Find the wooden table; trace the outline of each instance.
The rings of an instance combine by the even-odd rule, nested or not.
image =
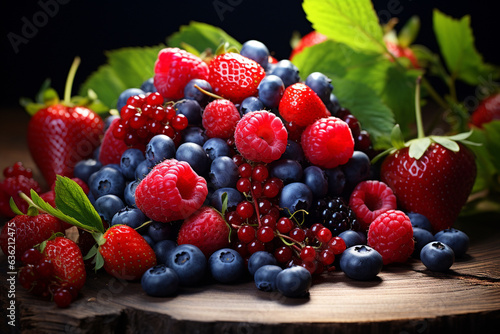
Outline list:
[[[349,279],[341,272],[335,272],[315,279],[308,299],[288,299],[279,294],[259,291],[250,280],[231,285],[208,283],[199,287],[182,289],[175,298],[155,298],[145,295],[138,282],[119,281],[104,273],[90,274],[78,300],[67,309],[58,309],[54,303],[35,299],[19,286],[15,289],[18,320],[15,329],[24,333],[236,333],[443,333],[496,333],[500,324],[500,218],[492,215],[461,220],[456,226],[470,235],[471,245],[467,256],[454,264],[449,272],[441,274],[427,271],[420,261],[411,260],[404,264],[385,266],[376,281],[360,282]],[[25,138],[26,117],[22,113],[4,118],[9,120],[0,122],[1,169],[20,159],[29,166],[34,166],[27,152]],[[2,310],[6,310],[7,294],[5,256],[1,254],[1,290]],[[2,315],[0,333],[8,333],[14,329],[6,324]]]

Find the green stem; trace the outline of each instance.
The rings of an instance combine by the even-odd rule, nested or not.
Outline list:
[[[422,77],[420,75],[417,79],[416,87],[415,100],[415,112],[417,128],[417,132],[418,138],[422,138],[425,136],[423,126],[421,113],[420,98],[420,91],[421,81]]]
[[[80,57],[75,57],[68,74],[65,87],[64,94],[64,103],[69,104],[71,100],[71,92],[76,72],[81,60]]]
[[[194,86],[194,87],[201,91],[203,93],[215,99],[224,99],[224,98],[220,96],[203,89],[204,88],[199,87],[196,83]]]
[[[422,84],[423,86],[433,99],[440,107],[444,109],[448,109],[450,107],[449,106],[435,90],[430,84],[425,77],[421,77]]]

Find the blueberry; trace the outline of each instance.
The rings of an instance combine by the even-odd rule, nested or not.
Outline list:
[[[190,126],[181,131],[182,137],[184,142],[192,142],[197,144],[201,146],[203,146],[206,141],[208,140],[208,137],[205,132],[201,127],[195,126]]]
[[[179,276],[181,285],[190,286],[194,285],[202,280],[206,272],[207,264],[207,259],[201,250],[196,246],[188,244],[184,244],[178,246],[171,252],[167,263],[168,267],[172,268],[177,274]]]
[[[457,229],[453,228],[450,228],[442,230],[434,235],[435,239],[451,247],[453,250],[456,257],[459,258],[463,257],[466,253],[470,244],[470,240],[468,236],[463,232]]]
[[[453,250],[450,246],[438,241],[434,241],[429,243],[423,247],[420,253],[420,258],[422,262],[429,270],[439,272],[443,272],[448,270],[454,263],[455,257]]]
[[[333,94],[330,94],[329,99],[325,105],[332,115],[332,116],[336,116],[341,107],[340,102],[339,102],[337,97]]]
[[[309,271],[303,267],[299,266],[292,266],[294,267],[287,268],[278,273],[276,277],[276,286],[278,291],[282,294],[287,297],[298,298],[307,297],[312,283],[312,277]]]
[[[155,241],[150,237],[147,235],[142,235],[142,236],[144,239],[150,246],[152,249],[155,245]]]
[[[247,113],[254,111],[263,110],[264,106],[263,102],[256,97],[252,96],[245,98],[240,105],[239,109],[240,113],[242,116],[246,114]]]
[[[202,108],[207,105],[210,100],[210,96],[204,93],[194,86],[196,85],[206,91],[212,93],[212,88],[210,84],[206,80],[200,79],[193,79],[187,83],[184,89],[184,98],[197,101]]]
[[[154,166],[154,164],[150,161],[146,159],[147,160],[142,161],[137,167],[135,171],[135,179],[138,180],[142,180],[151,170]],[[134,202],[135,204],[135,199]]]
[[[203,144],[203,148],[208,155],[211,161],[220,156],[231,156],[231,149],[230,147],[227,143],[227,141],[220,138],[210,138]]]
[[[318,95],[325,105],[330,101],[330,95],[333,90],[333,86],[331,82],[331,79],[322,73],[318,72],[314,72],[309,74],[305,81],[305,85],[309,86],[314,92]]]
[[[131,180],[135,179],[135,172],[138,165],[145,160],[145,156],[141,150],[134,148],[130,148],[125,150],[122,155],[120,161],[120,167],[122,172],[126,179]]]
[[[102,164],[98,161],[94,159],[88,159],[86,160],[82,160],[77,163],[74,168],[74,177],[81,179],[83,181],[88,184],[89,179],[90,175],[96,172],[102,168]]]
[[[155,165],[164,160],[169,159],[174,157],[176,149],[174,141],[166,135],[160,134],[151,138],[146,147],[146,154],[145,152],[146,157],[151,163]]]
[[[151,77],[143,82],[140,87],[140,89],[146,93],[152,93],[157,92],[157,88],[154,85],[154,77]]]
[[[181,114],[185,115],[188,120],[188,124],[192,126],[197,126],[201,125],[202,121],[202,109],[199,103],[195,100],[185,99],[178,102],[174,105],[177,114]]]
[[[121,199],[115,195],[109,194],[107,195],[103,195],[96,199],[94,206],[99,215],[107,222],[111,222],[114,215],[120,210],[126,206]]]
[[[120,111],[127,103],[128,98],[132,96],[143,94],[145,94],[145,93],[142,89],[136,88],[128,88],[121,93],[118,98],[117,105],[117,110]]]
[[[361,233],[359,233],[356,231],[351,230],[347,230],[342,232],[338,235],[338,236],[343,239],[345,243],[347,248],[357,245],[362,245],[366,243],[366,239],[362,237]]]
[[[282,79],[276,75],[269,75],[264,77],[261,81],[258,86],[258,98],[265,106],[269,108],[273,108],[278,107],[280,101],[283,94],[285,90],[285,86]]]
[[[327,195],[328,189],[328,181],[324,172],[325,171],[316,166],[310,166],[304,169],[304,182],[311,190],[313,194],[313,197],[317,198],[321,198]]]
[[[227,192],[227,209],[235,209],[240,202],[244,200],[243,194],[234,188],[224,187],[225,188],[220,188],[214,191],[210,198],[210,205],[220,212],[222,212],[222,194]]]
[[[294,182],[284,186],[281,192],[279,202],[279,206],[285,210],[285,213],[293,214],[295,211],[303,209],[307,211],[310,207],[312,202],[312,193],[308,186],[303,183],[298,182]]]
[[[362,181],[366,180],[370,175],[370,170],[371,164],[370,159],[367,154],[361,151],[354,151],[353,154],[346,164],[342,165],[342,170],[345,176],[348,190],[352,190],[356,185]]]
[[[148,225],[148,229],[147,234],[148,235],[156,242],[158,242],[162,240],[172,239],[174,235],[174,230],[172,226],[172,224],[155,221]]]
[[[244,275],[245,269],[245,262],[241,255],[235,250],[230,248],[224,248],[216,251],[211,255],[208,261],[210,272],[213,278],[219,282],[224,283],[232,283],[236,281]]]
[[[266,251],[258,251],[254,253],[253,253],[248,260],[248,270],[251,275],[254,276],[256,271],[261,267],[265,265],[277,265],[277,261],[273,254],[270,253]]]
[[[424,229],[430,232],[432,232],[432,225],[428,219],[423,215],[418,213],[408,212],[407,215],[410,219],[412,226]]]
[[[283,59],[278,62],[273,68],[270,74],[275,75],[281,78],[286,88],[291,85],[300,81],[299,70],[291,61],[287,59]]]
[[[295,141],[291,140],[287,140],[287,146],[285,151],[280,158],[281,159],[287,159],[294,160],[300,163],[304,162],[305,160],[305,156],[302,148],[300,144]]]
[[[166,264],[171,252],[177,247],[177,244],[172,240],[162,240],[154,244],[153,249],[156,256],[157,262],[159,264]]]
[[[128,182],[125,188],[123,197],[124,197],[125,204],[130,207],[136,207],[135,198],[135,191],[137,187],[140,182],[139,180],[134,180],[136,181]]]
[[[210,164],[210,160],[203,147],[195,143],[189,142],[180,145],[177,149],[175,157],[178,161],[183,161],[188,162],[191,167],[198,175],[203,176],[207,176]]]
[[[142,211],[136,208],[130,208],[126,206],[114,214],[111,220],[111,225],[125,224],[135,229],[137,229],[147,221],[147,218]]]
[[[108,166],[104,166],[98,171],[92,174],[89,179],[89,186],[90,190],[96,199],[104,195],[113,194],[111,195],[122,196],[125,188],[126,183],[124,175],[120,171],[115,168]]]
[[[244,43],[240,51],[241,55],[253,60],[259,64],[265,69],[267,68],[269,59],[269,51],[265,44],[259,41],[255,40],[249,40]]]
[[[210,169],[209,176],[211,181],[215,188],[221,188],[228,187],[235,188],[237,182],[239,178],[239,174],[238,167],[231,157],[224,156],[220,156],[213,160],[211,164]]]
[[[425,245],[432,241],[436,240],[433,234],[427,230],[421,228],[415,227],[413,227],[413,237],[415,241],[414,250],[413,254],[412,252],[412,257],[419,259],[421,250]]]
[[[343,192],[345,187],[346,181],[346,177],[340,166],[332,169],[325,169],[325,173],[328,179],[328,195],[335,197],[340,196]]]
[[[277,290],[276,282],[276,278],[279,273],[284,269],[276,265],[263,265],[257,269],[254,275],[254,281],[257,288],[262,291],[271,292]]]
[[[155,297],[166,297],[174,295],[177,293],[179,285],[179,277],[173,269],[169,268],[164,264],[159,264],[147,270],[143,275],[141,279],[141,285],[146,294]]]
[[[357,245],[348,248],[343,252],[340,261],[340,269],[349,277],[356,280],[371,280],[375,278],[381,270],[383,265],[383,260],[381,254],[371,247],[364,245]]]
[[[298,161],[289,159],[281,159],[274,161],[268,166],[269,174],[272,177],[276,177],[282,180],[284,184],[288,184],[294,182],[301,182],[303,175],[303,169],[301,165]]]

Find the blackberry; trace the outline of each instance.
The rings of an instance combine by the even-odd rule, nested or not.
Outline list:
[[[354,212],[351,209],[342,197],[325,197],[312,202],[309,215],[307,216],[308,226],[316,223],[320,223],[331,231],[333,236],[336,236],[346,230],[359,230],[359,224]]]

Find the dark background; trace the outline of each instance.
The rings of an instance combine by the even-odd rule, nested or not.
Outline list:
[[[20,96],[34,97],[43,81],[50,76],[54,87],[62,96],[67,73],[73,59],[77,54],[83,59],[78,71],[73,91],[77,92],[80,83],[105,61],[104,51],[129,46],[149,46],[164,42],[166,37],[178,30],[180,25],[187,24],[192,20],[204,22],[220,27],[241,42],[254,38],[265,43],[278,59],[288,58],[291,50],[289,42],[293,32],[298,31],[302,36],[312,30],[302,9],[302,0],[263,0],[149,1],[46,0],[2,1],[1,8],[2,85],[0,103],[1,108],[16,106]],[[499,64],[497,44],[498,22],[497,12],[487,4],[493,1],[373,0],[374,8],[383,21],[394,15],[404,22],[412,15],[417,14],[422,18],[422,29],[416,42],[429,46],[434,52],[438,50],[432,30],[432,9],[437,8],[456,19],[470,13],[477,48],[487,62]],[[53,15],[37,29],[25,44],[20,44],[16,53],[8,37],[10,32],[21,36],[26,19],[32,23],[42,9],[41,3],[52,3]],[[214,7],[218,4],[226,5],[227,10],[220,17]]]

